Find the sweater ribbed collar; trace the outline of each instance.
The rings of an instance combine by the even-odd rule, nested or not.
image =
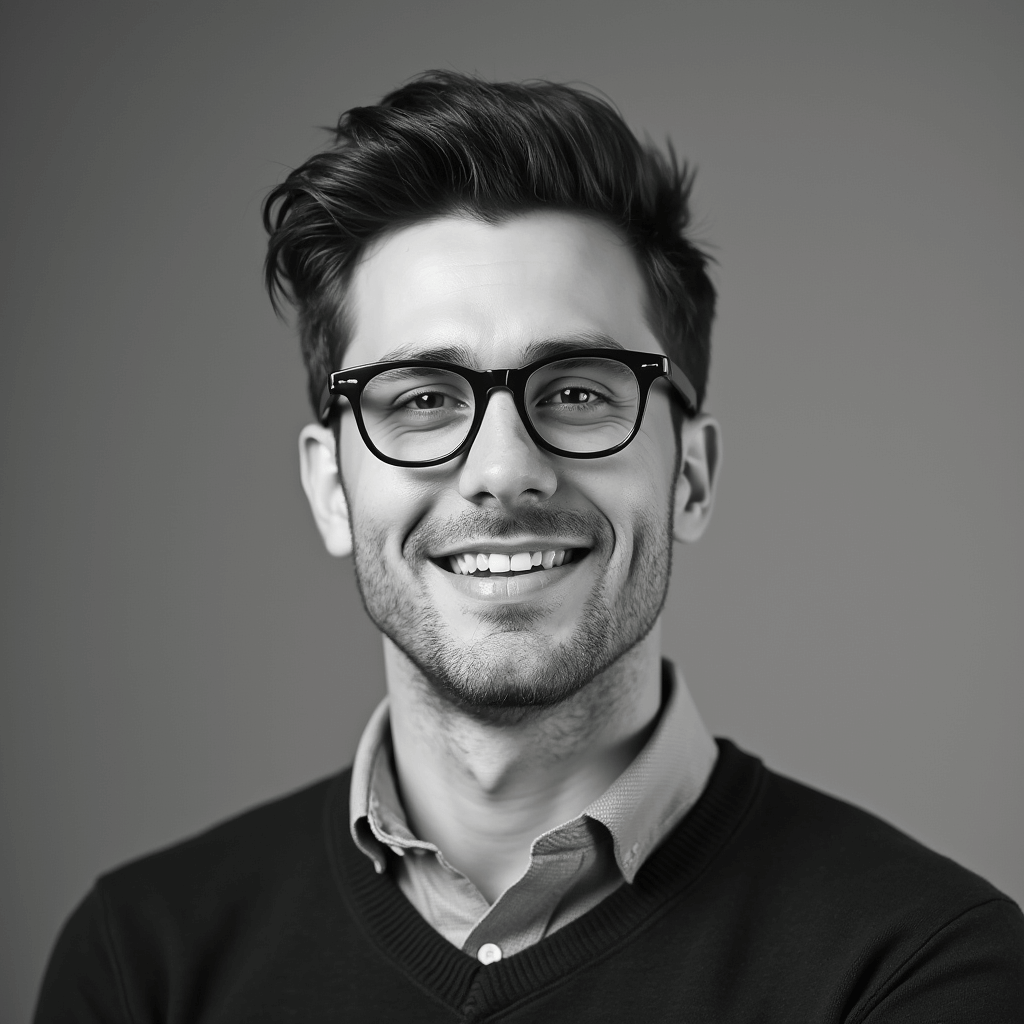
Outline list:
[[[755,810],[767,776],[760,762],[725,740],[718,740],[719,755],[711,778],[697,803],[643,865],[631,885],[625,885],[580,918],[519,953],[485,966],[444,939],[419,915],[387,874],[376,874],[370,861],[353,842],[348,826],[351,772],[344,772],[335,780],[325,806],[325,826],[328,849],[341,899],[372,946],[431,996],[470,1022],[527,1001],[650,928],[676,901],[685,899]]]

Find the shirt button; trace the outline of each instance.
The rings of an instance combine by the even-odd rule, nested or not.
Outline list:
[[[500,947],[493,943],[485,943],[479,947],[477,957],[479,962],[485,965],[491,964],[501,960],[503,955]]]

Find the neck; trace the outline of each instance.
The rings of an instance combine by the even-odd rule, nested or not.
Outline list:
[[[418,837],[436,844],[450,863],[468,877],[490,903],[528,869],[532,841],[544,832],[574,818],[609,787],[633,759],[648,738],[657,717],[661,699],[660,632],[658,624],[645,639],[566,702],[550,708],[530,709],[515,720],[484,721],[439,699],[418,670],[398,648],[385,639],[385,656],[396,773],[409,825]]]

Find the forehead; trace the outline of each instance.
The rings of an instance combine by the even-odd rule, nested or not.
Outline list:
[[[544,343],[578,339],[581,344],[614,344],[626,349],[660,349],[645,319],[645,286],[633,251],[610,227],[594,219],[574,214],[545,212],[519,216],[495,225],[461,215],[434,219],[396,231],[372,245],[353,274],[349,296],[353,332],[344,363],[353,365],[395,358],[445,358],[479,367],[516,366],[543,353]]]

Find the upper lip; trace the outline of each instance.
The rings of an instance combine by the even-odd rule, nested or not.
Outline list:
[[[550,539],[524,538],[515,541],[478,539],[464,541],[449,545],[436,553],[432,553],[430,557],[437,559],[471,552],[503,554],[511,555],[523,552],[588,548],[593,547],[591,542],[578,539]]]

